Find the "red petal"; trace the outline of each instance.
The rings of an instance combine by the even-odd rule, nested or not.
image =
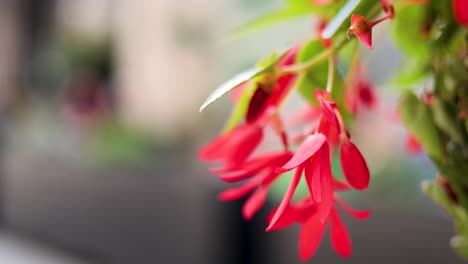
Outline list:
[[[321,134],[314,134],[307,137],[290,160],[282,167],[277,169],[277,172],[285,172],[293,169],[297,167],[303,163],[308,159],[314,155],[324,144],[326,140],[325,136]]]
[[[334,178],[333,180],[333,184],[334,188],[333,186],[334,191],[348,191],[351,187],[346,183],[342,181],[338,180]]]
[[[295,191],[300,180],[303,168],[302,166],[299,166],[296,170],[291,180],[291,182],[285,195],[273,217],[266,230],[266,231],[270,231],[274,229],[276,224],[282,215],[289,205],[293,197]]]
[[[372,49],[372,31],[368,31],[370,32],[356,32],[355,34],[359,40],[363,43],[368,47],[371,49]]]
[[[220,136],[200,149],[199,154],[199,159],[206,161],[214,161],[225,160],[228,164],[225,166],[235,166],[241,164],[255,149],[261,141],[263,137],[263,131],[261,127],[245,124],[234,129]]]
[[[361,190],[367,189],[369,184],[370,178],[370,174],[366,162],[364,158],[356,146],[349,140],[342,144],[340,152],[341,165],[345,176],[349,184],[356,189]]]
[[[306,182],[313,199],[316,203],[320,203],[322,199],[321,180],[320,181],[321,175],[321,171],[320,167],[322,155],[316,155],[311,158],[313,160],[310,162],[306,163],[305,168],[305,176]]]
[[[292,153],[288,152],[279,152],[281,153],[276,153],[260,156],[256,158],[250,160],[244,163],[240,166],[236,168],[229,169],[229,168],[224,169],[222,168],[215,170],[211,170],[219,173],[220,178],[224,181],[229,182],[234,182],[242,180],[253,176],[263,169],[269,168],[273,169],[282,165],[292,157]]]
[[[323,115],[324,113],[325,118],[327,118],[329,122],[334,128],[336,131],[340,131],[340,127],[338,119],[335,113],[335,110],[333,104],[328,101],[321,99],[320,101],[320,105]]]
[[[309,219],[301,226],[299,238],[299,253],[301,261],[306,261],[314,255],[318,248],[325,231],[326,223],[323,223],[320,219],[319,214],[315,214]]]
[[[453,0],[452,5],[453,3],[453,9],[455,18],[458,23],[463,26],[468,26],[468,0]]]
[[[328,142],[332,147],[337,145],[339,142],[339,131],[336,126],[331,124],[330,122],[331,121],[326,118],[321,118],[319,124],[318,131],[326,136]]]
[[[352,250],[352,245],[350,237],[346,227],[342,221],[336,209],[331,210],[331,222],[330,237],[332,246],[336,253],[342,257],[347,257],[351,256]]]
[[[268,188],[262,186],[262,187],[258,188],[256,192],[253,193],[245,203],[242,209],[242,212],[243,216],[246,220],[250,220],[257,211],[262,207],[265,202],[268,192]]]
[[[262,179],[262,177],[256,177],[251,180],[240,186],[228,189],[222,192],[218,195],[218,198],[222,201],[231,201],[239,199],[252,191],[261,183]]]
[[[335,195],[335,201],[350,215],[359,220],[364,220],[370,217],[371,213],[369,210],[356,210],[349,205],[343,200],[339,197]]]
[[[273,230],[280,230],[285,228],[297,222],[300,223],[305,223],[316,211],[316,204],[313,203],[309,196],[300,201],[287,207],[282,216],[278,221],[275,226]],[[278,208],[274,208],[269,214],[267,218],[267,223],[270,223]]]
[[[325,223],[329,215],[331,209],[333,205],[333,178],[331,170],[330,157],[329,147],[328,144],[325,144],[322,151],[322,155],[320,168],[321,168],[321,180],[322,198],[322,202],[319,204],[318,213],[320,216],[320,220]]]
[[[221,160],[223,157],[224,153],[220,153],[220,149],[221,149],[223,145],[225,145],[229,138],[237,129],[222,135],[221,135],[210,142],[201,148],[198,153],[199,158],[204,161],[214,161]]]
[[[227,151],[229,154],[228,158],[225,162],[232,164],[239,164],[245,161],[250,155],[257,147],[263,139],[263,128],[256,126],[252,126],[246,125],[247,128],[245,130],[244,135],[240,136],[225,148],[230,148],[230,152],[228,149]]]

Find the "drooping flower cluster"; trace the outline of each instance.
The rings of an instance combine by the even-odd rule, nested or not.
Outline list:
[[[263,206],[271,185],[286,172],[294,170],[291,182],[278,208],[273,210],[268,219],[267,231],[280,230],[296,222],[302,226],[299,241],[299,250],[301,259],[306,260],[313,256],[320,242],[328,222],[331,226],[332,245],[339,255],[346,257],[351,254],[351,241],[348,233],[338,214],[337,204],[351,215],[359,219],[366,219],[369,215],[369,211],[356,211],[342,201],[336,192],[353,189],[364,190],[369,186],[370,174],[363,156],[351,140],[339,108],[329,93],[318,88],[314,93],[319,106],[309,106],[316,114],[304,119],[300,117],[297,122],[309,122],[314,121],[317,125],[305,135],[299,147],[294,152],[290,147],[290,140],[279,114],[279,107],[287,94],[294,86],[295,74],[281,73],[281,68],[295,63],[295,59],[299,50],[299,45],[290,50],[276,65],[278,71],[271,72],[265,80],[261,78],[254,83],[254,89],[244,116],[244,122],[210,142],[200,150],[199,157],[206,162],[221,161],[223,166],[209,170],[222,180],[230,183],[243,181],[241,185],[226,190],[219,194],[219,198],[224,201],[232,201],[250,194],[242,209],[242,213],[245,219],[250,219]],[[264,129],[270,125],[277,133],[283,146],[283,150],[255,155],[253,154],[263,140]],[[340,181],[333,176],[331,165],[332,153],[334,149],[340,149],[341,166],[347,182]],[[297,203],[291,203],[296,189],[302,177],[308,186],[309,194]]]
[[[307,260],[313,256],[317,249],[328,225],[330,225],[330,235],[332,246],[341,257],[351,256],[352,249],[350,236],[339,215],[338,208],[341,208],[353,217],[361,220],[368,218],[371,212],[354,210],[341,199],[338,193],[354,189],[360,191],[368,189],[370,179],[370,173],[364,157],[354,143],[346,126],[346,115],[354,116],[364,108],[373,110],[378,102],[372,84],[365,76],[361,64],[351,62],[347,70],[350,78],[342,78],[342,91],[333,94],[336,54],[336,49],[342,44],[334,38],[325,38],[322,33],[327,31],[329,17],[321,16],[316,28],[318,43],[322,46],[322,53],[312,56],[307,61],[296,61],[316,47],[314,43],[307,47],[297,45],[292,48],[274,64],[272,69],[266,70],[239,84],[232,94],[233,100],[237,102],[248,96],[241,122],[200,149],[199,158],[208,162],[220,162],[222,166],[209,170],[225,183],[241,183],[220,193],[218,198],[223,201],[232,201],[248,196],[241,213],[246,220],[251,219],[264,204],[271,186],[281,177],[288,177],[288,172],[292,172],[291,181],[278,207],[272,210],[268,216],[266,231],[281,230],[293,224],[300,224],[299,245],[299,255],[302,260]],[[280,114],[280,108],[289,93],[303,82],[316,66],[328,58],[328,78],[326,86],[303,92],[313,94],[300,112],[283,120]],[[350,25],[347,31],[348,39],[352,34],[367,47],[372,48],[372,30],[374,26],[397,15],[392,0],[376,0],[377,7],[382,11],[384,15],[371,15],[349,14]],[[265,129],[272,129],[278,137],[283,148],[270,152],[259,153],[259,146],[263,143]],[[463,26],[467,24],[466,11],[467,2],[463,0],[453,0],[453,11],[456,22]],[[345,181],[340,180],[333,175],[331,164],[334,152],[339,153],[340,162]],[[293,203],[297,187],[302,180],[308,188],[308,195]],[[408,136],[407,148],[413,152],[420,151],[420,145],[415,136]],[[338,3],[331,0],[310,1],[312,5],[320,7]],[[307,131],[290,136],[289,134],[293,128],[305,124]],[[409,3],[416,4],[427,3],[427,0],[405,0]]]
[[[281,55],[273,56],[273,62],[252,71],[240,83],[235,77],[234,86],[218,90],[203,104],[202,108],[224,93],[232,90],[231,97],[237,105],[225,132],[200,149],[199,156],[204,161],[221,163],[219,167],[209,170],[225,182],[238,184],[218,194],[221,201],[232,201],[248,196],[241,212],[245,219],[251,219],[264,204],[271,186],[281,177],[291,177],[290,183],[279,205],[271,211],[267,219],[266,231],[281,230],[293,224],[300,224],[299,245],[299,254],[302,261],[311,258],[319,246],[329,224],[332,248],[342,257],[350,257],[352,249],[350,236],[340,217],[339,207],[358,220],[367,219],[371,212],[354,210],[340,198],[339,192],[353,190],[363,191],[369,187],[370,173],[364,157],[354,143],[348,130],[351,119],[363,109],[374,110],[379,103],[372,84],[366,77],[358,56],[352,55],[348,63],[339,50],[350,42],[355,41],[354,53],[358,55],[359,41],[372,50],[372,29],[385,20],[396,19],[395,24],[403,29],[407,26],[411,34],[398,36],[402,45],[416,58],[417,68],[426,76],[431,74],[431,70],[445,71],[432,65],[444,64],[441,59],[448,54],[445,47],[457,48],[458,57],[450,58],[444,67],[455,67],[453,75],[433,74],[435,80],[434,85],[445,84],[434,93],[450,94],[443,99],[454,98],[457,103],[441,101],[433,96],[423,96],[420,101],[416,96],[408,95],[400,106],[404,111],[402,120],[410,130],[406,144],[409,153],[426,152],[439,166],[447,163],[448,153],[443,144],[450,139],[458,143],[467,143],[464,132],[460,129],[468,127],[465,93],[455,93],[456,87],[466,87],[466,78],[462,78],[466,57],[466,43],[460,47],[463,40],[461,27],[468,27],[468,0],[437,1],[423,0],[404,0],[396,6],[392,0],[352,1],[314,0],[306,2],[318,15],[315,37],[304,44],[297,45]],[[295,114],[282,118],[281,105],[295,88],[308,103]],[[266,129],[273,129],[281,144],[280,148],[270,152],[261,152],[261,147]],[[454,201],[468,208],[468,198],[464,199],[454,182],[443,182]],[[344,180],[336,178],[331,167],[332,159],[338,155]],[[307,186],[308,194],[293,202],[298,186],[301,181]],[[301,1],[288,1],[292,7],[284,14],[292,14],[305,6]],[[456,152],[451,164],[464,164]],[[453,111],[459,114],[451,123],[445,122]],[[412,50],[413,38],[419,46]],[[438,8],[446,11],[434,15]],[[335,18],[335,7],[341,8]],[[306,129],[297,133],[298,126]],[[441,131],[447,135],[440,140]],[[429,54],[437,52],[432,60]],[[425,40],[430,42],[426,51]],[[443,27],[450,29],[445,33]],[[459,81],[455,87],[454,79]]]

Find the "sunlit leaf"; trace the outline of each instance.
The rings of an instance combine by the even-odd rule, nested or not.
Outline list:
[[[229,131],[239,124],[242,120],[246,113],[249,105],[250,100],[257,86],[255,82],[253,82],[249,84],[249,85],[243,92],[240,98],[240,99],[233,109],[230,117],[226,123],[223,130],[225,132]]]
[[[392,32],[394,39],[397,44],[403,51],[406,55],[423,62],[428,60],[431,55],[431,46],[428,42],[428,36],[423,33],[423,28],[425,20],[424,5],[412,4],[410,5],[401,3],[400,5],[396,5],[396,15],[392,24],[394,25]]]
[[[414,61],[406,60],[403,64],[401,69],[399,69],[397,73],[391,78],[389,82],[390,84],[399,88],[405,89],[409,86],[415,85],[421,82],[427,77],[429,68],[425,65],[420,63],[415,63]]]
[[[225,94],[246,81],[250,80],[251,79],[263,71],[263,69],[261,68],[252,68],[238,74],[231,79],[224,83],[219,86],[215,91],[210,94],[201,106],[199,110],[200,112],[207,107],[207,106],[215,101]]]
[[[295,19],[312,14],[318,11],[318,7],[306,6],[292,6],[283,9],[272,11],[256,18],[253,20],[246,23],[235,29],[234,28],[233,35],[235,36],[239,36],[247,34],[258,30],[263,29],[276,23],[283,22],[288,20]]]
[[[204,110],[207,106],[214,102],[225,94],[227,93],[241,84],[258,76],[267,71],[271,70],[278,61],[286,54],[289,49],[285,49],[278,53],[273,53],[270,57],[263,61],[256,67],[245,71],[238,74],[229,80],[225,82],[216,88],[214,92],[211,93],[200,107],[199,110],[200,112]]]

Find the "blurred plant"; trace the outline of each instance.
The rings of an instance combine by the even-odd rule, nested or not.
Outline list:
[[[351,189],[364,190],[368,188],[370,175],[365,159],[352,141],[347,128],[352,125],[353,117],[364,107],[372,109],[378,103],[372,85],[364,75],[359,55],[359,41],[372,50],[372,29],[386,20],[392,20],[394,39],[406,56],[403,70],[396,79],[399,84],[408,88],[420,85],[423,80],[432,79],[432,85],[419,95],[408,89],[402,93],[399,103],[399,115],[411,134],[407,144],[410,151],[422,149],[435,164],[440,174],[435,181],[424,183],[423,190],[453,216],[457,233],[451,244],[461,255],[468,256],[468,33],[468,0],[439,1],[419,0],[347,0],[286,0],[285,8],[266,15],[238,29],[236,33],[245,33],[286,19],[307,15],[318,16],[317,37],[295,45],[286,51],[275,53],[252,69],[242,73],[218,88],[202,105],[201,110],[224,94],[236,88],[232,97],[236,104],[222,134],[200,150],[199,155],[203,161],[223,161],[222,167],[210,170],[226,182],[246,181],[243,185],[229,189],[220,194],[221,200],[228,201],[237,199],[253,192],[243,207],[243,216],[249,220],[264,203],[271,184],[286,172],[294,170],[290,184],[279,206],[269,214],[267,231],[282,229],[294,223],[300,223],[299,254],[301,259],[306,260],[313,256],[323,236],[326,225],[330,222],[332,246],[340,256],[346,257],[351,254],[351,243],[349,235],[338,214],[336,204],[358,219],[369,217],[369,211],[355,211],[343,202],[337,193]],[[283,122],[280,110],[288,95],[295,90],[302,94],[307,106],[290,122]],[[272,128],[277,134],[283,150],[251,156],[261,143],[265,128]],[[331,158],[334,150],[339,151],[342,171],[346,182],[334,177],[331,168]],[[290,203],[301,179],[305,181],[309,191],[305,197],[297,202]],[[293,135],[287,134],[294,126],[303,126],[306,132]],[[351,43],[351,49],[346,48]]]

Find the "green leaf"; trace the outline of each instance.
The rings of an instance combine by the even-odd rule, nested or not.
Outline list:
[[[427,77],[429,68],[424,65],[420,63],[415,63],[415,61],[410,60],[406,60],[402,65],[401,69],[393,76],[389,82],[392,85],[404,89],[410,86],[418,84],[424,80]]]
[[[321,89],[325,89],[327,80],[327,73],[328,69],[327,62],[323,62],[310,69],[308,72],[300,76],[300,79],[298,83],[298,91],[306,100],[315,104],[317,103],[314,97],[314,90],[318,88]],[[318,40],[312,40],[307,42],[298,54],[296,60],[299,64],[310,60],[316,56],[320,53],[325,49],[322,43]]]
[[[286,5],[292,7],[300,7],[311,6],[311,0],[285,0]]]
[[[207,106],[214,102],[225,94],[241,84],[254,78],[268,71],[272,71],[277,62],[283,58],[290,49],[286,49],[278,53],[274,52],[270,57],[262,61],[258,64],[256,68],[253,68],[240,73],[235,76],[222,84],[211,93],[200,107],[199,110],[200,112],[204,110]]]
[[[401,97],[399,103],[399,110],[402,121],[410,131],[419,141],[429,156],[438,160],[441,160],[444,152],[444,146],[439,132],[434,122],[431,109],[425,103],[420,100],[412,92],[404,92]]]
[[[463,144],[465,141],[462,124],[456,119],[457,113],[456,107],[445,102],[441,99],[435,96],[432,106],[435,124],[444,132],[454,141],[458,143]]]
[[[436,203],[445,210],[454,218],[458,215],[457,214],[455,210],[455,206],[456,206],[441,186],[435,182],[426,180],[421,183],[421,188],[424,193],[428,196]]]
[[[312,14],[318,12],[320,8],[307,5],[309,6],[291,6],[284,9],[277,10],[270,12],[258,17],[253,20],[246,23],[237,28],[232,32],[234,36],[241,36],[258,30],[263,29],[273,24],[286,21],[287,20],[295,19]]]
[[[226,123],[224,127],[223,132],[227,132],[231,130],[235,127],[241,122],[247,111],[250,100],[257,86],[257,82],[251,82],[248,87],[244,90],[237,104],[232,111],[232,113],[230,117]]]
[[[221,97],[225,94],[241,84],[251,79],[256,76],[264,70],[263,68],[252,68],[238,74],[231,79],[220,85],[215,91],[210,94],[200,107],[199,110],[200,112],[204,110],[207,106],[215,101]]]
[[[397,45],[402,49],[405,54],[413,59],[418,59],[418,61],[428,61],[431,55],[431,46],[427,35],[422,32],[425,20],[425,6],[418,4],[395,4],[396,14],[393,25],[392,34]]]

